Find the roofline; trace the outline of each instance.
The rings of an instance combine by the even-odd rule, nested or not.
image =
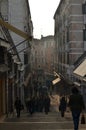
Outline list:
[[[62,4],[63,0],[60,0],[59,4],[56,10],[53,18],[55,19],[56,14],[59,12],[60,5]]]

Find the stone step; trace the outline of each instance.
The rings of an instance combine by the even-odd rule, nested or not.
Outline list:
[[[73,118],[69,115],[65,115],[65,116],[63,119],[60,114],[61,113],[50,113],[47,115],[44,113],[35,113],[32,115],[26,114],[28,113],[24,113],[20,115],[22,116],[20,118],[16,118],[16,115],[12,116],[10,116],[3,121],[8,122],[12,122],[10,121],[14,122],[12,121],[17,122],[25,121],[30,122],[50,122],[57,121],[55,122],[60,121],[71,121],[72,119]]]
[[[62,129],[68,130],[66,129],[71,130],[73,130],[73,123],[71,122],[34,122],[36,123],[30,122],[20,122],[12,123],[14,122],[9,123],[11,122],[7,123],[9,122],[4,122],[3,124],[2,122],[2,126],[0,123],[0,130],[11,129],[16,130],[14,129],[19,130],[19,129],[24,130],[29,130],[27,129],[32,130],[64,130]],[[79,130],[86,130],[86,125],[82,125],[82,127],[80,124]]]
[[[32,116],[27,113],[23,112],[21,113],[21,117],[19,118],[17,118],[15,114],[14,116],[12,115],[11,115],[2,122],[3,126],[3,129],[1,129],[1,123],[0,126],[0,130],[5,130],[7,125],[8,127],[8,129],[12,129],[12,127],[17,130],[21,129],[22,130],[29,130],[27,129],[32,130],[64,130],[62,129],[69,130],[73,130],[73,123],[71,115],[71,113],[65,113],[65,117],[63,119],[61,116],[59,112],[58,113],[54,112],[49,112],[49,114],[47,115],[44,113],[34,113]],[[80,123],[80,129],[78,130],[86,130],[86,123],[85,125],[81,125]]]

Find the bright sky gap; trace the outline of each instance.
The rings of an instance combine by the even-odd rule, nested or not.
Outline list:
[[[53,18],[56,10],[60,1],[61,0],[29,0],[30,9],[31,13],[32,20],[34,29],[33,32],[34,37],[37,38],[41,38],[41,35],[46,36],[50,35],[54,35],[54,20]]]

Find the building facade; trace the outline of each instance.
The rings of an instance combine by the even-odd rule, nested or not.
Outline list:
[[[85,13],[86,1],[84,0],[60,0],[59,6],[58,7],[56,11],[54,16],[55,24],[55,31],[56,51],[57,59],[56,57],[58,68],[58,72],[62,74],[65,78],[71,80],[71,81],[75,81],[76,79],[73,74],[73,65],[76,60],[86,51],[86,37],[85,33],[86,23],[86,11]]]
[[[32,80],[33,82],[31,83],[36,83],[31,86],[37,86],[36,84],[37,82],[38,86],[42,86],[46,85],[46,81],[49,75],[51,75],[49,76],[53,75],[54,67],[55,51],[54,53],[55,47],[55,45],[54,36],[47,36],[45,37],[41,36],[41,39],[33,39],[32,42],[31,50],[30,61],[31,70]],[[29,82],[30,78],[28,76],[27,82],[27,86],[29,86],[30,88],[31,84],[29,84]]]
[[[54,64],[55,60],[54,62],[55,55],[53,54],[55,54],[54,49],[55,49],[55,45],[54,36],[49,36],[43,37],[42,35],[41,39],[33,39],[32,47],[31,52],[31,61],[30,59],[31,63],[31,66],[33,70],[39,68],[39,66],[44,69],[45,73],[46,72],[52,73],[54,68]]]
[[[0,116],[5,113],[9,114],[8,113],[13,111],[14,107],[14,101],[16,96],[20,96],[21,100],[24,101],[24,88],[22,84],[23,84],[24,80],[24,76],[25,72],[24,71],[26,67],[25,60],[25,54],[29,55],[28,54],[28,51],[25,51],[30,47],[30,43],[29,41],[31,40],[32,36],[33,29],[33,25],[31,20],[31,16],[29,4],[28,0],[24,1],[26,0],[0,0],[0,19],[3,20],[8,23],[14,27],[15,27],[23,32],[28,34],[28,36],[30,39],[26,39],[16,33],[16,31],[13,32],[9,30],[5,27],[0,26],[0,49],[2,45],[4,47],[5,47],[4,51],[3,51],[5,55],[5,60],[4,64],[8,66],[2,66],[6,69],[3,73],[1,69],[5,70],[2,68],[1,61],[2,58],[0,58],[0,96]],[[4,44],[1,43],[4,41]]]

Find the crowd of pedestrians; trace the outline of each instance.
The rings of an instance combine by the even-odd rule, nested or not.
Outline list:
[[[29,99],[28,100],[27,102],[26,100],[26,104],[27,110],[31,115],[36,112],[45,112],[45,115],[46,113],[47,115],[50,110],[50,99],[48,95],[42,96],[41,94],[39,97],[35,96],[37,97],[32,97]]]
[[[60,99],[59,111],[60,111],[62,119],[65,115],[65,113],[67,109],[67,107],[69,107],[71,112],[72,117],[74,125],[74,130],[78,130],[80,118],[80,114],[84,111],[85,111],[85,105],[83,97],[80,93],[80,91],[76,88],[78,87],[73,86],[71,92],[70,97],[69,95],[69,100],[67,101],[68,100],[64,97],[66,96],[62,96]],[[27,112],[31,115],[36,112],[45,112],[45,115],[46,113],[47,115],[50,110],[50,98],[48,94],[44,95],[36,96],[29,98],[26,102],[26,104]],[[20,112],[22,108],[22,105],[21,100],[17,97],[14,106],[15,104],[16,114],[17,112],[17,117],[20,117]]]

